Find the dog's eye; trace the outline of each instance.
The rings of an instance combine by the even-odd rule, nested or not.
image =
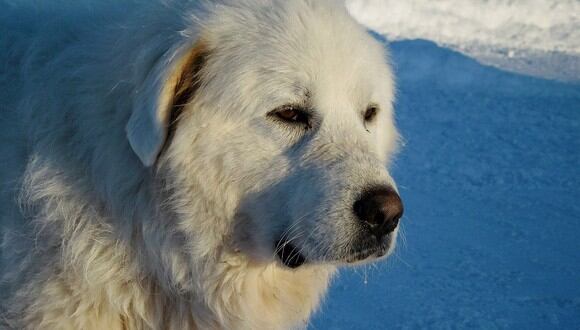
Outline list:
[[[364,118],[365,122],[372,122],[376,116],[379,110],[377,105],[369,105],[364,115]]]
[[[306,110],[298,106],[291,105],[287,105],[274,110],[270,114],[275,116],[278,119],[285,122],[295,124],[304,124],[307,128],[311,128],[310,121],[310,115],[306,111]]]

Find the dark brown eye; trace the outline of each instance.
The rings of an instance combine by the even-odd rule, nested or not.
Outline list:
[[[275,116],[282,121],[292,124],[303,124],[310,128],[310,116],[303,108],[296,106],[284,106],[280,108],[275,110],[270,114]]]
[[[375,105],[370,105],[367,109],[365,113],[364,118],[365,122],[371,122],[376,116],[378,112],[378,107]]]

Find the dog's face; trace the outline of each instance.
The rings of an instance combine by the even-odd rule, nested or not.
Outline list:
[[[230,220],[212,224],[204,223],[203,227],[226,240],[231,248],[258,262],[270,262],[277,259],[289,267],[320,263],[344,264],[387,256],[394,246],[403,209],[395,185],[385,168],[396,146],[398,137],[392,114],[393,84],[383,47],[351,19],[343,8],[329,5],[329,1],[291,1],[246,12],[243,8],[223,8],[218,21],[206,23],[202,37],[204,58],[195,94],[183,111],[167,151],[161,158],[175,177],[173,190],[178,196],[180,213],[192,217],[183,219],[195,230],[198,209],[211,210],[212,216]]]

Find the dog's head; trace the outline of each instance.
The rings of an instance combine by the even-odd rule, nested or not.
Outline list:
[[[165,79],[153,79],[150,97],[144,101],[143,109],[136,109],[128,126],[129,140],[144,164],[162,168],[171,204],[182,226],[204,244],[218,241],[258,262],[278,259],[288,267],[298,267],[305,263],[352,263],[386,256],[393,249],[403,208],[394,183],[386,167],[399,139],[393,120],[393,81],[384,48],[351,19],[344,8],[330,0],[321,1],[307,0],[273,1],[242,1],[236,4],[216,6],[199,27],[201,32],[176,60],[164,63],[163,67],[170,67],[169,73],[160,70],[156,77],[165,73]]]

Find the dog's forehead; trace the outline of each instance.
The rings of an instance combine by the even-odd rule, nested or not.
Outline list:
[[[227,69],[235,89],[242,89],[256,95],[258,99],[268,102],[283,102],[294,99],[298,101],[308,95],[314,101],[325,103],[348,103],[353,106],[361,106],[365,103],[374,102],[390,102],[392,91],[390,70],[387,64],[383,47],[370,36],[367,31],[352,19],[344,6],[337,1],[329,0],[299,0],[277,1],[262,1],[263,6],[245,7],[236,7],[221,16],[218,32],[212,37],[217,58],[223,57],[216,66],[236,64]]]

